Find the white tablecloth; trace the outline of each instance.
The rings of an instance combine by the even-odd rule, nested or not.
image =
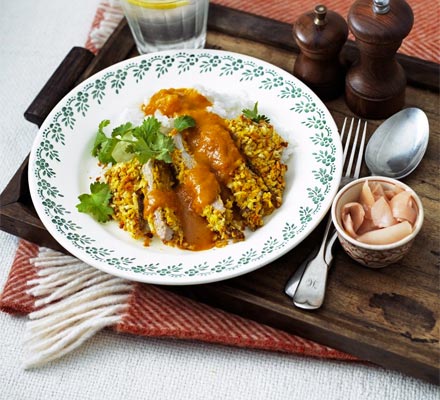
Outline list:
[[[108,331],[98,334],[78,350],[60,360],[36,370],[24,371],[20,365],[23,352],[21,344],[26,318],[0,314],[0,399],[247,399],[379,399],[438,399],[439,391],[437,387],[382,368],[360,364],[303,358],[290,355],[174,340],[150,339],[118,334]],[[29,151],[37,128],[22,117],[24,111],[71,48],[84,45],[99,0],[68,1],[64,0],[0,0],[0,146],[2,166],[0,173],[0,190],[2,191]],[[1,256],[0,287],[4,286],[17,244],[17,238],[0,231],[0,252]]]

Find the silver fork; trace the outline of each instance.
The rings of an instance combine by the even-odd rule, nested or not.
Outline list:
[[[331,215],[329,215],[325,229],[323,238],[318,250],[312,253],[300,266],[289,280],[285,288],[285,293],[292,297],[295,305],[300,308],[307,309],[317,309],[323,304],[328,272],[332,262],[332,248],[337,236],[332,223]],[[367,122],[365,122],[357,156],[355,169],[352,174],[353,163],[357,149],[357,145],[362,121],[359,119],[354,139],[350,144],[355,118],[352,119],[344,147],[343,158],[345,164],[349,149],[351,147],[350,157],[344,174],[341,180],[340,187],[344,186],[351,181],[359,177],[362,163],[365,144]],[[341,142],[344,138],[347,118],[345,118],[341,131]]]

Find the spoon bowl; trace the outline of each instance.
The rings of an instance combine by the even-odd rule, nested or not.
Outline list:
[[[374,133],[368,143],[365,154],[365,161],[372,175],[384,176],[396,179],[400,179],[410,174],[418,166],[424,155],[428,144],[429,136],[429,124],[426,114],[421,110],[417,108],[406,108],[395,114],[383,122]]]

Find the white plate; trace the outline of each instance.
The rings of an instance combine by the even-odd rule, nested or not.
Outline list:
[[[83,261],[104,271],[127,279],[158,284],[181,285],[205,283],[227,279],[250,272],[271,262],[295,247],[317,226],[329,208],[338,188],[342,166],[342,149],[336,126],[328,110],[312,91],[296,78],[275,66],[255,58],[228,52],[209,50],[190,50],[155,53],[141,56],[121,62],[98,73],[79,85],[60,101],[41,126],[32,148],[29,166],[29,184],[33,202],[40,218],[47,229],[64,248]],[[89,184],[99,173],[97,162],[90,153],[99,122],[104,119],[115,119],[125,108],[141,104],[147,95],[163,88],[178,87],[191,87],[201,85],[219,92],[246,93],[252,101],[259,101],[259,111],[269,116],[274,124],[293,146],[293,153],[288,163],[287,183],[282,206],[266,219],[263,227],[254,232],[248,232],[245,241],[218,248],[197,252],[185,251],[163,245],[157,239],[149,248],[131,238],[128,233],[118,228],[116,222],[101,224],[88,215],[77,212],[78,195],[89,192]]]

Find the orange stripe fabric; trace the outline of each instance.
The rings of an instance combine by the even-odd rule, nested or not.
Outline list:
[[[206,342],[297,354],[307,356],[354,361],[356,358],[350,355],[299,337],[238,316],[183,297],[163,289],[151,285],[137,284],[129,301],[129,308],[115,328],[119,332],[146,336],[198,340]]]
[[[13,263],[12,267],[9,273],[8,278],[3,291],[0,295],[0,310],[6,312],[16,314],[26,314],[34,311],[34,306],[35,298],[26,292],[28,288],[27,283],[28,281],[37,277],[35,270],[30,263],[30,259],[37,256],[38,252],[38,246],[22,240],[19,244]]]
[[[352,361],[359,361],[355,357],[311,341],[235,315],[186,298],[156,286],[133,282],[133,289],[130,296],[127,311],[122,315],[120,321],[112,328],[117,332],[142,336],[196,340],[212,343],[257,349],[282,352],[298,355]],[[28,260],[37,256],[39,249],[37,245],[21,240],[3,292],[0,297],[0,310],[13,314],[26,314],[35,310],[35,298],[27,293],[27,282],[37,277],[35,268]]]

